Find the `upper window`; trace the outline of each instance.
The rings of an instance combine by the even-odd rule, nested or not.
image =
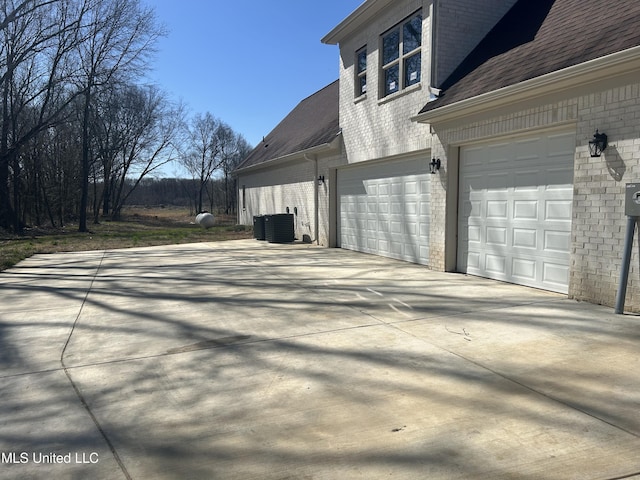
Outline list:
[[[420,12],[410,17],[382,35],[382,75],[383,79],[381,93],[383,97],[387,96],[409,86],[421,82],[421,52],[422,30],[422,16]]]
[[[355,90],[356,96],[360,96],[365,94],[367,90],[367,49],[368,48],[364,47],[356,52],[356,92]]]

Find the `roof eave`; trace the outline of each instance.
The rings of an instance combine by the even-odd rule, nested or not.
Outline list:
[[[640,45],[631,48],[559,70],[528,80],[456,102],[411,117],[411,121],[422,123],[436,123],[454,120],[460,117],[480,112],[484,110],[492,110],[520,100],[526,100],[549,93],[550,87],[555,91],[563,90],[609,78],[631,72],[640,68]]]
[[[339,139],[341,138],[341,132],[338,132],[333,140],[327,143],[322,144],[279,157],[254,165],[235,170],[234,174],[239,175],[237,174],[247,173],[252,171],[271,167],[286,163],[291,161],[301,159],[299,160],[305,159],[305,156],[313,155],[328,152],[337,148]]]
[[[332,30],[321,39],[321,42],[325,44],[336,45],[351,34],[356,30],[366,24],[383,9],[393,2],[393,0],[367,0]]]

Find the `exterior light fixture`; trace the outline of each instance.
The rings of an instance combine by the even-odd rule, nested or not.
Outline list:
[[[318,178],[318,185],[323,185],[325,183],[325,179],[324,175],[320,175]]]
[[[430,163],[429,165],[430,167],[430,173],[435,175],[440,168],[441,166],[441,160],[439,159],[433,158]]]
[[[607,148],[607,135],[596,130],[596,132],[593,137],[593,140],[589,140],[589,148],[590,156],[595,158],[596,157],[600,157],[602,152]]]

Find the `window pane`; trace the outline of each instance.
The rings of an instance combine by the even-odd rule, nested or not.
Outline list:
[[[404,24],[403,31],[403,55],[410,52],[421,46],[422,26],[422,15],[420,14],[414,17],[406,23]]]
[[[419,52],[406,59],[404,66],[405,86],[409,86],[420,82],[421,72],[421,53]]]
[[[385,70],[385,96],[398,91],[399,87],[399,65],[397,64]]]
[[[364,75],[359,78],[359,92],[361,95],[365,93],[366,93],[367,89],[366,75]]]
[[[399,47],[400,31],[399,29],[395,29],[383,37],[383,66],[395,60],[399,57]]]
[[[365,48],[357,53],[357,73],[361,73],[365,71],[367,67],[367,52]]]

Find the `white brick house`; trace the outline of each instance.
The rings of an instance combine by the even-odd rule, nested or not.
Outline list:
[[[250,154],[239,166],[236,171],[238,188],[239,224],[252,225],[254,216],[270,214],[290,213],[294,215],[295,239],[312,241],[327,246],[331,243],[329,235],[329,169],[344,163],[343,148],[338,119],[338,80],[302,101]]]
[[[403,259],[427,265],[435,270],[467,273],[564,293],[573,298],[613,306],[617,288],[625,232],[624,199],[625,183],[640,182],[640,3],[635,0],[614,0],[603,16],[601,3],[594,0],[495,0],[484,2],[468,0],[368,0],[323,38],[323,42],[340,46],[339,121],[341,135],[332,160],[317,165],[326,180],[322,195],[315,196],[320,243]],[[640,259],[635,248],[625,307],[640,311]],[[600,157],[590,157],[587,146],[596,131],[607,133],[609,146]],[[431,175],[430,165],[433,160],[439,160],[440,169]]]

